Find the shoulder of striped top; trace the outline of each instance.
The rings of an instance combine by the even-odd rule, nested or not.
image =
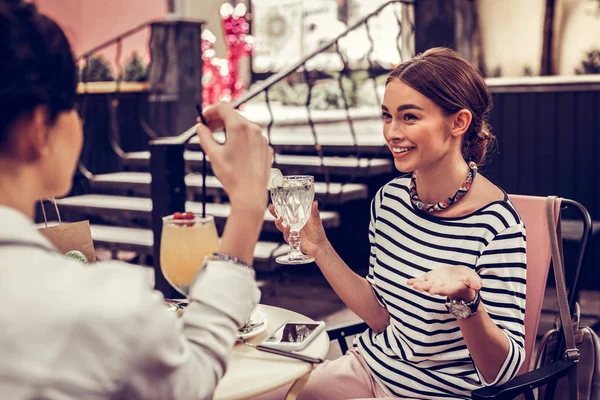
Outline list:
[[[396,177],[388,182],[379,189],[377,193],[376,198],[380,201],[385,193],[396,189],[400,189],[405,191],[409,194],[409,188],[411,176],[410,174],[405,174],[401,176]]]
[[[411,174],[405,174],[401,176],[396,177],[385,184],[377,191],[374,197],[371,202],[371,218],[375,218],[377,214],[377,211],[383,202],[383,198],[385,193],[395,188],[399,188],[404,190],[408,193]]]

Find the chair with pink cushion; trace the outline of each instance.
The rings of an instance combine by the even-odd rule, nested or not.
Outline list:
[[[506,384],[501,386],[485,388],[472,392],[472,398],[480,400],[487,399],[512,399],[523,394],[526,400],[534,399],[533,389],[545,385],[552,386],[550,392],[553,393],[557,380],[566,375],[575,364],[575,361],[561,359],[538,369],[531,362],[534,350],[546,287],[551,259],[551,251],[549,229],[546,206],[546,197],[515,195],[509,195],[510,200],[518,211],[526,227],[527,243],[527,275],[525,325],[525,360],[518,376]],[[572,209],[578,213],[583,223],[583,232],[579,242],[579,252],[569,290],[569,307],[573,311],[576,300],[576,288],[580,270],[586,255],[587,244],[591,236],[592,219],[584,206],[572,200],[556,198],[556,225],[560,227],[560,212],[565,209]]]

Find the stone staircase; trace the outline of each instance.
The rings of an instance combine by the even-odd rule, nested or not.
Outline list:
[[[356,224],[368,218],[368,206],[370,199],[382,180],[387,180],[394,171],[393,162],[383,143],[378,115],[371,113],[369,118],[362,116],[358,123],[365,128],[356,139],[348,135],[347,121],[324,114],[318,119],[312,117],[318,134],[319,145],[315,146],[313,133],[308,125],[292,118],[267,128],[268,123],[254,111],[250,113],[247,108],[244,113],[254,115],[254,121],[265,127],[265,135],[269,133],[277,153],[275,162],[285,175],[315,175],[315,197],[320,203],[322,221],[332,239],[352,250],[357,241],[348,242],[349,238],[356,237]],[[152,203],[150,196],[151,176],[149,172],[150,151],[140,151],[122,154],[120,168],[114,172],[87,176],[89,190],[85,193],[57,200],[64,221],[90,219],[92,228],[92,236],[97,247],[108,249],[114,254],[120,251],[136,252],[140,263],[151,265],[154,241],[151,223]],[[255,252],[255,265],[259,272],[271,272],[280,267],[273,259],[288,250],[274,224],[272,215],[265,210],[263,231]],[[184,156],[187,174],[185,180],[187,194],[186,211],[201,213],[202,177],[200,173],[203,159],[197,140],[193,138],[187,146]],[[206,180],[207,213],[214,216],[218,231],[221,232],[230,210],[226,193],[210,169],[210,160],[206,160],[209,173]],[[318,150],[327,155],[317,157]],[[340,128],[345,123],[345,132]]]

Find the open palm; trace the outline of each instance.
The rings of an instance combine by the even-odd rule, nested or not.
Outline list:
[[[471,300],[474,296],[474,292],[481,289],[482,282],[480,276],[471,268],[464,266],[444,266],[428,272],[417,278],[409,279],[407,283],[417,290],[427,292],[434,295],[446,296],[452,299],[458,299]]]

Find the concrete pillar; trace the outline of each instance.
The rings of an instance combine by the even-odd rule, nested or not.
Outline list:
[[[415,5],[415,49],[417,54],[423,52],[432,47],[444,46],[457,50],[460,54],[471,62],[475,61],[474,46],[474,34],[477,29],[474,14],[476,3],[470,0],[416,0]]]
[[[151,29],[150,51],[152,60],[149,72],[150,94],[148,99],[151,111],[150,115],[151,125],[160,136],[174,136],[182,133],[195,123],[196,117],[195,105],[202,102],[202,63],[200,41],[203,22],[176,20],[153,23]]]

